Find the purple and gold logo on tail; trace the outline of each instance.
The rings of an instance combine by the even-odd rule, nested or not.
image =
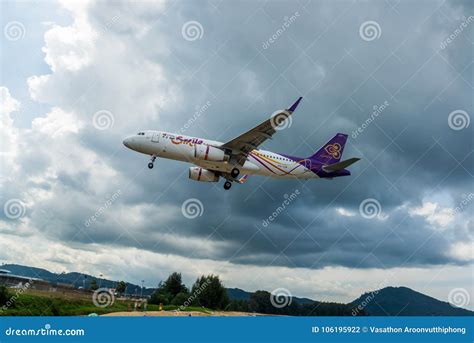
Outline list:
[[[336,159],[339,159],[341,156],[341,145],[338,143],[333,143],[335,144],[330,144],[326,145],[324,149],[328,155],[324,156],[327,157],[332,157]]]

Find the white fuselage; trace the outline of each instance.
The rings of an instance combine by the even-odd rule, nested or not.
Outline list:
[[[196,145],[208,146],[217,148],[221,147],[224,143],[215,141],[159,131],[148,130],[140,132],[136,135],[127,137],[124,141],[124,145],[131,149],[144,154],[191,163],[202,168],[217,172],[228,173],[236,166],[235,161],[211,161],[201,158],[195,158],[195,151]],[[242,174],[246,174],[266,176],[280,178],[299,178],[303,179],[318,178],[318,176],[303,164],[276,153],[259,149],[255,149],[249,153],[245,163],[241,166],[237,166]]]

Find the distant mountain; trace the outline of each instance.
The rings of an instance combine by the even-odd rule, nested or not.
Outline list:
[[[13,274],[21,276],[36,278],[47,280],[52,280],[55,276],[57,274],[52,273],[47,270],[39,268],[25,266],[13,264],[8,264],[0,266],[0,269],[5,269],[9,271]]]
[[[248,301],[253,293],[252,292],[248,292],[238,288],[227,288],[227,293],[230,300],[244,300]],[[315,302],[316,301],[308,298],[304,298],[294,297],[291,299],[301,305],[306,304],[310,304]]]
[[[353,308],[353,311],[357,311],[358,306],[364,309],[370,316],[473,316],[474,312],[462,308],[454,307],[447,303],[415,291],[406,287],[387,287],[380,290],[363,294],[362,296],[347,305]]]
[[[250,292],[248,292],[238,288],[227,288],[227,293],[230,300],[243,300],[247,301],[249,300],[252,293]]]
[[[42,279],[48,281],[54,285],[57,284],[67,284],[72,285],[76,288],[82,287],[89,288],[91,281],[95,279],[98,286],[108,288],[115,288],[118,281],[114,281],[101,278],[86,274],[74,272],[57,274],[41,268],[12,264],[7,264],[0,267],[0,269],[4,269],[8,270],[13,274],[22,276]],[[141,286],[130,283],[127,283],[126,294],[141,294]],[[143,288],[143,295],[150,295],[156,290],[153,288]]]

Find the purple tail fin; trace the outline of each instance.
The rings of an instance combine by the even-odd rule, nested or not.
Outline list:
[[[342,156],[345,144],[348,136],[346,134],[338,133],[329,141],[313,155],[308,159],[312,161],[319,162],[325,164],[331,164],[339,162]]]

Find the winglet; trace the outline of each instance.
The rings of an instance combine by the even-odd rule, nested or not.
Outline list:
[[[290,112],[294,112],[302,99],[302,97],[299,97],[297,101],[287,110]]]

